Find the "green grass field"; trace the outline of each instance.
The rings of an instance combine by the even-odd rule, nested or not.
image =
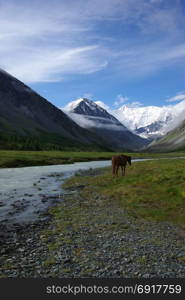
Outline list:
[[[133,216],[137,218],[143,218],[155,221],[167,221],[185,226],[185,161],[182,159],[169,160],[163,159],[161,160],[136,162],[126,168],[126,176],[112,177],[111,170],[106,168],[103,175],[95,176],[75,176],[67,181],[63,186],[66,187],[84,185],[87,187],[82,192],[89,193],[89,200],[94,189],[102,196],[117,202],[121,209],[126,209]]]
[[[109,152],[70,152],[64,151],[66,152],[60,151],[13,151],[15,150],[7,151],[4,150],[0,151],[0,167],[17,167],[30,166],[49,165],[62,164],[71,163],[79,161],[100,160],[109,159],[113,154]]]
[[[67,163],[71,163],[79,161],[104,160],[109,159],[116,153],[110,152],[84,152],[50,151],[26,151],[4,150],[0,150],[0,168],[7,167],[19,167],[30,166],[49,165],[62,164]],[[151,153],[126,153],[134,158],[151,158],[166,157],[181,156],[185,156],[185,152],[175,152],[171,153],[165,153],[161,154]]]

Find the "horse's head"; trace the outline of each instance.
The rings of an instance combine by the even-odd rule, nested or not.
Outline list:
[[[130,166],[131,164],[131,156],[127,156],[127,160],[129,164]]]

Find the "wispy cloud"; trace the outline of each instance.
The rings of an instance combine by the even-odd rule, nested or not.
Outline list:
[[[70,75],[81,74],[88,74],[99,71],[107,66],[107,62],[104,56],[103,47],[85,38],[86,32],[90,30],[85,24],[77,19],[78,11],[71,11],[70,6],[63,5],[58,1],[53,1],[53,6],[47,4],[41,8],[34,5],[26,5],[12,1],[11,5],[1,0],[0,15],[0,66],[9,72],[25,82],[54,81],[60,81]]]
[[[181,101],[185,100],[185,93],[179,93],[175,96],[171,97],[166,100],[166,102],[174,102]]]
[[[120,125],[117,121],[113,120],[107,120],[106,118],[100,117],[90,116],[73,113],[66,111],[63,109],[64,112],[68,114],[68,116],[72,119],[79,125],[84,128],[101,128],[109,130],[122,131],[127,129],[122,126],[120,126]]]
[[[83,98],[88,98],[86,99],[92,100],[93,98],[93,94],[88,92],[87,92],[83,94],[82,97]]]
[[[19,53],[14,57],[10,59],[6,64],[8,71],[12,74],[16,74],[17,77],[25,81],[33,82],[37,82],[41,81],[45,82],[54,81],[59,81],[64,80],[64,78],[72,74],[89,74],[97,71],[105,67],[106,67],[106,61],[102,61],[99,57],[94,57],[94,53],[98,50],[98,46],[86,46],[88,47],[75,48],[71,49],[53,48],[43,49],[38,47],[37,50],[30,50],[29,59],[26,57],[21,58]],[[20,59],[19,68],[14,62],[15,58]]]
[[[142,45],[133,44],[133,48],[128,48],[124,50],[119,53],[116,59],[117,60],[116,67],[120,73],[122,70],[122,75],[125,78],[134,78],[141,77],[152,74],[158,71],[171,66],[175,64],[181,66],[181,62],[185,57],[185,43],[177,45],[172,45],[167,41],[161,41],[158,43],[156,42],[154,43]]]
[[[175,63],[180,64],[185,56],[184,31],[185,20],[182,13],[180,1],[176,0],[172,1],[156,0],[100,0],[75,0],[61,1],[57,0],[49,1],[10,1],[0,0],[0,66],[25,82],[58,81],[80,74],[89,74],[97,72],[106,68],[107,72],[113,72],[126,78],[145,76]],[[104,29],[111,26],[111,31]],[[118,32],[118,24],[122,31]],[[131,35],[126,34],[131,30]]]
[[[116,98],[116,100],[113,105],[116,106],[118,106],[128,101],[130,99],[128,97],[122,96],[120,93]]]
[[[130,107],[134,108],[142,106],[142,103],[139,101],[130,101],[130,99],[128,97],[124,96],[123,97],[120,93],[116,98],[116,100],[113,105],[113,106],[118,107],[124,104],[128,106],[126,107]]]

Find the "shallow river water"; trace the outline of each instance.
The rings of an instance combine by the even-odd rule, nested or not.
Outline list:
[[[12,223],[27,223],[36,221],[41,214],[51,205],[59,201],[62,201],[62,196],[64,192],[61,188],[63,181],[74,174],[77,170],[85,170],[91,168],[96,168],[105,167],[110,165],[110,160],[106,161],[79,162],[72,164],[58,165],[15,168],[4,168],[0,169],[0,223],[3,224]]]

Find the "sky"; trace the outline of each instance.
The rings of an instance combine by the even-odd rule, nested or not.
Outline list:
[[[0,0],[0,67],[27,84],[41,95],[58,107],[63,107],[69,102],[81,97],[85,97],[95,101],[102,101],[107,105],[115,109],[123,105],[142,106],[156,105],[161,106],[173,104],[185,99],[185,0],[68,0],[34,0],[30,1],[24,0]]]

